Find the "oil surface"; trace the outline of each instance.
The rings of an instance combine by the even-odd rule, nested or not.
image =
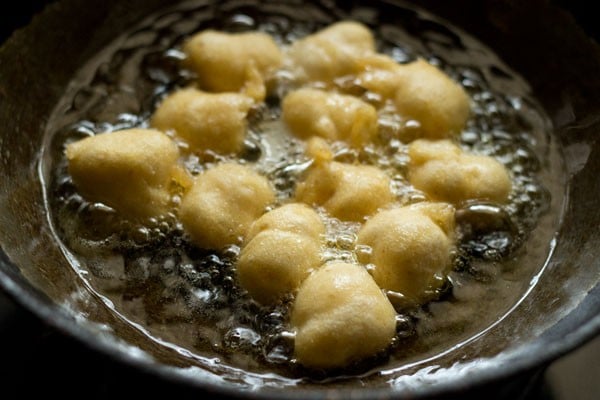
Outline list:
[[[141,226],[122,219],[110,207],[87,202],[78,194],[66,170],[65,145],[90,135],[133,127],[147,127],[150,115],[165,95],[193,81],[193,75],[181,67],[181,44],[188,35],[208,28],[230,31],[258,30],[270,33],[282,47],[339,19],[356,19],[368,24],[377,38],[378,50],[403,63],[421,57],[438,66],[465,88],[472,99],[472,115],[459,140],[467,151],[493,156],[508,168],[513,178],[513,191],[507,205],[470,203],[457,211],[459,240],[455,268],[438,299],[416,309],[399,308],[396,339],[390,353],[334,374],[350,375],[370,370],[383,373],[411,368],[481,336],[517,304],[542,272],[558,219],[555,210],[562,201],[561,162],[550,136],[552,126],[530,94],[527,84],[483,45],[454,27],[425,13],[398,6],[393,16],[363,6],[345,10],[306,4],[300,10],[287,2],[228,2],[217,9],[212,2],[196,1],[153,15],[114,41],[79,71],[48,124],[45,166],[47,205],[57,237],[76,269],[97,295],[104,297],[113,309],[157,340],[179,348],[192,359],[218,359],[218,363],[260,373],[276,373],[284,377],[328,378],[299,368],[292,359],[293,334],[288,329],[289,299],[271,307],[261,307],[236,285],[235,261],[240,249],[234,245],[216,253],[191,246],[176,218],[163,218]],[[278,76],[279,90],[261,106],[251,110],[249,134],[240,160],[269,177],[277,190],[279,202],[290,198],[298,175],[308,167],[302,143],[290,138],[280,120],[279,98],[289,89],[285,71]],[[392,115],[380,116],[381,143],[356,151],[341,146],[334,148],[336,161],[358,161],[380,167],[392,176],[397,201],[406,204],[422,200],[424,195],[410,186],[404,177],[408,158],[400,135],[410,129]],[[355,261],[355,242],[358,225],[328,218],[324,260]],[[227,158],[211,153],[187,156],[183,164],[194,175]],[[342,82],[341,88],[352,92],[352,82]]]

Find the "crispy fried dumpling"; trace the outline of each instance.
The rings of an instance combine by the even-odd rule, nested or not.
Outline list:
[[[389,177],[381,170],[373,166],[363,165],[354,165],[331,161],[332,156],[328,147],[321,139],[314,139],[309,142],[308,150],[309,156],[313,157],[313,164],[296,186],[295,199],[313,206],[321,206],[332,216],[344,221],[362,222],[366,217],[373,214],[380,208],[393,201],[393,194],[391,190]]]
[[[270,304],[275,302],[286,294],[293,293],[309,273],[321,265],[321,237],[325,232],[325,228],[318,214],[306,205],[297,203],[292,203],[275,209],[265,214],[253,223],[247,236],[246,243],[241,251],[237,266],[237,273],[241,286],[246,289],[253,298],[263,304]]]
[[[267,91],[266,83],[283,62],[283,55],[272,37],[267,34],[260,32],[228,33],[210,30],[206,30],[195,35],[186,42],[183,49],[187,56],[187,65],[196,72],[201,88],[213,92],[238,92],[243,93],[258,101],[264,100]]]
[[[372,266],[371,274],[379,286],[403,296],[406,302],[416,304],[428,299],[429,293],[442,285],[445,274],[451,266],[451,253],[454,242],[454,209],[451,205],[443,203],[424,203],[381,211],[366,222],[358,234],[357,245],[369,247],[369,251],[359,252],[359,261]]]
[[[252,223],[264,213],[266,207],[274,201],[275,197],[268,180],[248,167],[231,163],[219,165],[205,172],[198,177],[191,188],[182,200],[179,212],[179,217],[186,231],[197,246],[209,249],[220,249],[227,245],[241,243]]]
[[[178,163],[179,152],[175,143],[159,131],[147,129],[128,129],[108,133],[100,134],[69,144],[66,149],[66,155],[68,162],[68,170],[79,192],[89,200],[103,203],[113,208],[125,216],[132,218],[144,218],[161,216],[173,209],[172,198],[172,185],[186,186],[190,179]]]
[[[308,139],[316,136],[332,141],[346,141],[350,146],[359,148],[372,141],[377,134],[378,126],[378,117],[376,109],[369,104],[353,96],[337,94],[315,89],[306,88],[292,92],[285,97],[282,104],[283,114],[283,119],[293,134],[302,139]]]
[[[376,354],[389,346],[396,332],[395,312],[394,308],[366,270],[358,265],[336,262],[324,266],[311,274],[300,287],[291,314],[291,324],[296,332],[294,355],[299,363],[309,368],[324,369],[349,366],[353,363]]]
[[[351,221],[362,222],[364,218],[374,213],[379,209],[392,201],[393,197],[390,187],[390,179],[385,173],[373,166],[359,165],[353,165],[335,162],[315,166],[310,169],[304,179],[296,186],[296,199],[311,205],[321,206],[334,217],[344,221]]]
[[[361,59],[363,71],[358,75],[357,83],[369,90],[380,95],[384,99],[389,99],[405,122],[412,121],[412,139],[420,138],[439,139],[453,136],[460,133],[466,124],[470,111],[470,100],[463,88],[440,69],[421,59],[407,64],[398,64],[389,57],[379,54]]]
[[[409,151],[410,160],[409,167],[409,180],[414,187],[424,192],[433,201],[444,201],[457,204],[470,200],[480,200],[496,202],[506,202],[513,186],[508,172],[504,166],[492,157],[469,154],[462,151],[459,147],[448,140],[437,141],[418,140],[410,144]]]
[[[155,112],[151,119],[151,126],[164,132],[171,131],[188,145],[191,151],[198,152],[209,150],[222,154],[235,153],[241,149],[246,135],[247,125],[247,114],[253,103],[252,99],[244,95],[232,93],[212,94],[190,88],[177,91],[164,99]]]
[[[291,47],[288,54],[295,71],[298,80],[305,83],[318,82],[329,84],[336,78],[357,73],[360,67],[359,60],[363,55],[370,54],[375,51],[375,42],[371,31],[365,26],[357,22],[349,21],[339,22],[295,42]]]

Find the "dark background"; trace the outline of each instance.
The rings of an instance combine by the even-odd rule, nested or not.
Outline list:
[[[0,42],[3,42],[6,37],[15,29],[26,25],[31,20],[31,16],[40,11],[49,3],[51,3],[55,0],[17,0],[10,3],[10,7],[4,7],[0,14]],[[589,35],[597,38],[600,37],[600,19],[595,11],[591,9],[595,2],[587,0],[552,0],[550,2],[568,10],[572,13],[579,23]],[[511,0],[514,1],[529,1],[527,0]]]
[[[173,393],[173,389],[158,382],[154,379],[119,365],[80,344],[41,322],[35,317],[0,292],[0,399],[24,398],[41,392],[45,396],[59,395],[63,398],[103,399],[128,395],[168,395],[179,398],[198,398],[197,394],[181,392]],[[600,398],[600,338],[554,363],[542,377],[527,399],[566,400],[590,400]],[[10,3],[10,7],[4,7],[0,15],[0,43],[4,42],[14,30],[27,25],[33,15],[39,12],[51,1],[35,0],[19,0]],[[596,13],[589,9],[593,2],[555,0],[554,3],[570,11],[587,34],[598,41],[600,37],[600,23]]]

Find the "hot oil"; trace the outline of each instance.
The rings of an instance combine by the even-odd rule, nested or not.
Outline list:
[[[219,358],[223,363],[250,371],[275,371],[287,377],[307,374],[293,364],[293,335],[288,324],[291,297],[270,308],[257,305],[236,285],[235,262],[240,250],[236,244],[219,251],[204,251],[191,245],[174,215],[142,224],[126,221],[108,207],[86,202],[77,192],[70,179],[63,153],[66,144],[90,135],[133,127],[147,127],[149,118],[159,101],[167,94],[192,82],[194,76],[180,67],[182,40],[193,33],[208,28],[232,31],[259,30],[270,33],[283,46],[342,17],[358,19],[370,25],[377,38],[379,50],[404,63],[422,57],[439,66],[465,87],[472,99],[472,115],[459,141],[467,151],[494,156],[512,172],[514,188],[508,205],[468,204],[457,211],[459,242],[449,282],[425,307],[399,309],[397,336],[391,351],[341,373],[359,372],[374,366],[381,371],[411,367],[475,339],[493,327],[523,298],[543,267],[557,223],[557,208],[562,200],[560,159],[550,137],[551,126],[529,92],[528,86],[487,48],[461,32],[422,13],[400,7],[393,22],[388,15],[366,7],[342,11],[317,5],[303,5],[302,10],[283,4],[246,2],[217,10],[208,2],[198,1],[151,17],[102,51],[79,72],[49,122],[46,170],[48,207],[58,239],[94,292],[110,301],[114,310],[161,342],[173,343],[192,358]],[[291,87],[285,71],[278,76],[279,90],[250,113],[250,129],[240,161],[265,174],[275,186],[279,203],[290,199],[299,176],[310,166],[301,142],[290,137],[280,119],[280,99]],[[384,112],[380,118],[380,141],[357,152],[336,144],[333,148],[336,160],[376,165],[391,176],[397,201],[405,205],[423,200],[424,195],[410,186],[405,177],[408,159],[405,138],[411,131],[411,123]],[[356,262],[356,253],[369,250],[354,246],[360,225],[329,218],[319,209],[328,227],[322,259]],[[193,175],[229,158],[215,154],[190,155],[182,162]],[[352,83],[342,82],[338,89],[353,91]],[[370,93],[361,93],[366,101],[377,102]]]

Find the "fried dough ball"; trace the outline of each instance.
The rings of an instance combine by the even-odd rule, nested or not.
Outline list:
[[[409,119],[419,121],[420,129],[424,138],[437,139],[460,133],[467,121],[470,109],[469,98],[461,86],[446,75],[443,71],[421,59],[404,66],[402,73],[403,77],[402,81],[398,86],[395,94],[394,103],[399,113]]]
[[[237,266],[237,273],[241,286],[245,288],[254,299],[263,304],[271,304],[282,298],[285,294],[294,292],[305,278],[315,269],[321,265],[321,237],[325,232],[325,228],[318,214],[306,205],[297,203],[291,203],[275,209],[265,214],[253,223],[246,238],[246,244],[240,254]]]
[[[379,95],[384,99],[390,99],[394,98],[397,88],[402,82],[403,65],[398,63],[392,58],[383,54],[378,53],[374,54],[369,54],[363,57],[359,61],[359,68],[361,72],[357,75],[356,83],[362,87],[370,91]]]
[[[414,187],[424,192],[430,199],[458,204],[468,200],[485,200],[495,202],[505,202],[508,198],[512,189],[512,183],[508,172],[504,166],[492,157],[468,154],[462,151],[459,147],[448,140],[438,141],[417,140],[409,146],[410,163],[409,168],[409,180]]]
[[[376,167],[364,165],[353,165],[330,161],[326,146],[321,147],[322,141],[317,139],[309,141],[309,152],[315,153],[313,165],[309,169],[301,181],[297,184],[295,196],[296,200],[315,206],[322,206],[332,216],[344,221],[351,221],[362,222],[364,218],[374,213],[380,208],[390,203],[394,198],[390,186],[390,179],[385,173]]]
[[[306,367],[318,369],[326,369],[344,367],[385,350],[392,340],[396,331],[395,312],[394,308],[366,270],[361,266],[339,262],[325,265],[310,275],[303,283],[298,291],[291,315],[291,323],[296,332],[294,353],[298,362]]]
[[[418,127],[415,131],[418,138],[439,139],[449,137],[460,133],[464,127],[469,116],[470,108],[469,97],[462,87],[441,70],[422,59],[406,64],[400,65],[390,58],[379,54],[361,59],[363,71],[356,80],[360,85],[373,92],[379,94],[385,99],[391,99],[397,111],[404,119],[418,122]]]
[[[227,245],[240,243],[253,222],[262,215],[266,207],[276,199],[267,179],[247,167],[235,164],[221,164],[205,172],[197,178],[188,193],[183,197],[179,212],[179,216],[184,228],[195,244],[202,248],[211,249],[220,249]]]
[[[187,63],[197,74],[201,87],[211,92],[241,92],[258,101],[264,100],[266,93],[265,83],[282,64],[283,56],[280,50],[271,36],[260,32],[228,33],[211,30],[206,30],[194,36],[186,42],[183,49],[187,56]]]
[[[113,208],[125,216],[131,218],[146,218],[164,215],[171,209],[172,185],[186,186],[190,179],[178,164],[179,152],[175,143],[159,131],[147,129],[128,129],[89,137],[67,145],[66,152],[69,172],[77,189],[86,199],[103,203]]]
[[[306,236],[317,239],[321,235],[325,234],[325,228],[319,216],[313,209],[302,203],[290,203],[274,209],[263,215],[253,223],[246,237],[247,242],[251,240],[259,233],[269,230],[279,230]]]
[[[155,112],[151,120],[151,125],[155,128],[165,132],[172,131],[189,145],[191,151],[199,152],[209,150],[222,154],[238,152],[242,147],[246,133],[247,123],[246,116],[253,103],[252,99],[244,95],[231,93],[213,94],[200,91],[192,88],[177,91],[164,99]]]
[[[377,135],[378,125],[378,117],[376,109],[372,106],[353,96],[337,94],[315,89],[306,88],[292,92],[285,97],[282,104],[283,114],[283,119],[294,135],[302,139],[307,139],[314,136],[322,137],[330,141],[342,140],[354,147],[360,148],[372,140]]]
[[[371,31],[365,26],[359,23],[351,21],[344,21],[337,23],[295,42],[289,50],[289,57],[295,67],[298,80],[302,82],[315,82],[330,83],[336,78],[359,72],[359,57],[375,52],[375,42]]]
[[[325,228],[318,215],[313,210],[302,204],[289,204],[269,212],[257,220],[253,225],[249,234],[247,243],[241,251],[237,266],[238,278],[242,287],[244,287],[254,299],[263,304],[271,304],[282,298],[285,294],[294,292],[308,275],[321,264],[321,235],[325,233]]]
[[[242,249],[237,265],[238,278],[241,286],[247,290],[251,297],[260,303],[265,305],[274,303],[288,293],[294,292],[308,275],[321,264],[320,252],[321,252],[320,242],[308,236],[280,230],[268,230],[259,233]]]
[[[358,233],[357,245],[370,247],[371,252],[360,252],[358,256],[361,263],[372,265],[371,275],[380,287],[400,294],[408,304],[419,304],[428,299],[430,291],[441,286],[445,274],[451,265],[451,252],[454,241],[454,209],[451,205],[442,203],[426,203],[382,211],[368,220]]]

